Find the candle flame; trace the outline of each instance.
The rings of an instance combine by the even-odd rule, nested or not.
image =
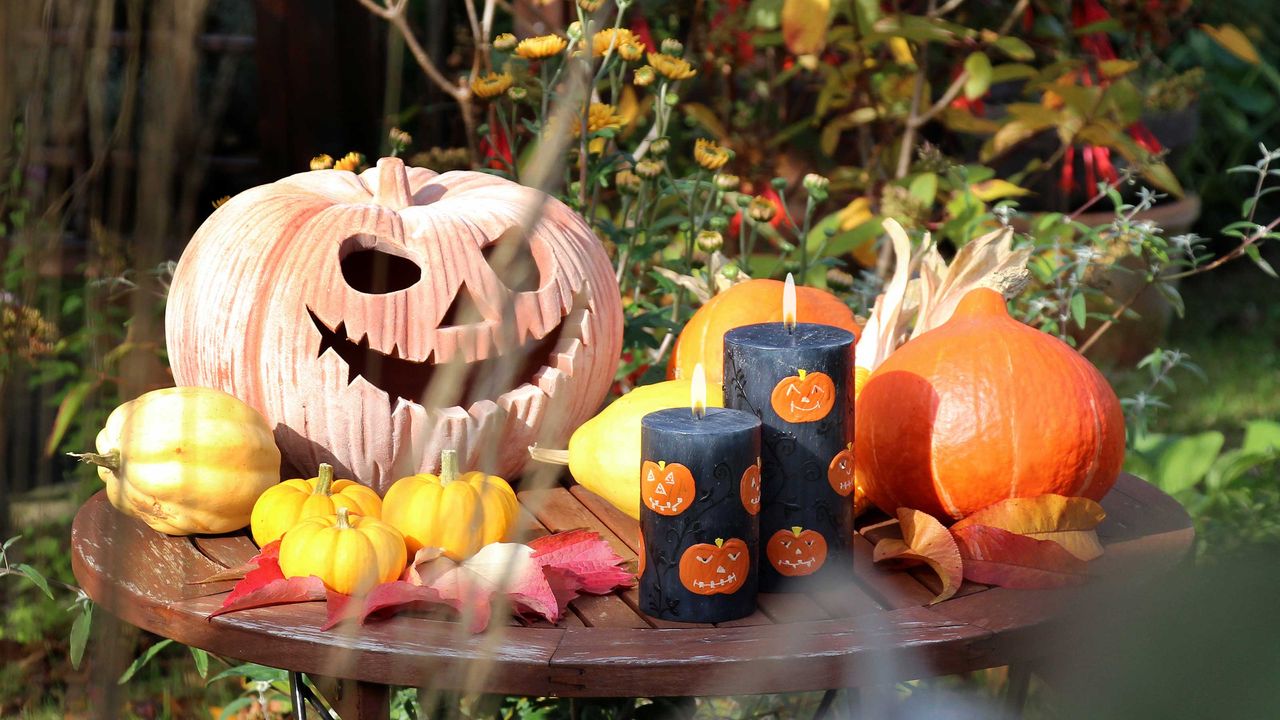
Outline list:
[[[788,273],[786,278],[783,296],[783,322],[788,332],[793,332],[797,324],[796,309],[796,293],[794,280],[792,274]]]
[[[707,392],[705,371],[701,363],[696,363],[693,373],[691,384],[691,406],[694,417],[700,419],[704,417],[706,413],[706,400]]]

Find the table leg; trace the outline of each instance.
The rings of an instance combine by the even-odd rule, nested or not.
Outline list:
[[[386,685],[360,681],[339,680],[336,697],[331,698],[333,706],[342,720],[388,720],[390,715],[390,688]]]
[[[1008,683],[1005,695],[1005,702],[1008,709],[1016,716],[1021,716],[1023,710],[1026,703],[1031,676],[1031,668],[1029,663],[1019,663],[1008,666]]]
[[[813,716],[814,720],[822,720],[827,717],[836,699],[837,689],[828,689],[824,694]]]

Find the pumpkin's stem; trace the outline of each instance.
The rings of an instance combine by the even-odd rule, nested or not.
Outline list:
[[[561,449],[555,449],[541,448],[536,445],[532,445],[528,449],[531,458],[536,461],[549,464],[562,465],[569,465],[569,451]]]
[[[337,509],[337,527],[344,530],[348,529],[352,529],[349,516],[349,508],[344,506]]]
[[[325,463],[320,463],[316,486],[311,495],[330,496],[332,491],[332,484],[334,480],[334,471],[332,465]]]
[[[386,157],[378,160],[377,165],[379,176],[378,188],[373,201],[383,207],[393,210],[400,210],[412,205],[413,201],[406,169],[402,160],[398,158]]]
[[[85,463],[104,467],[113,472],[120,470],[120,451],[114,450],[104,454],[94,453],[68,453],[66,454]]]
[[[803,529],[801,526],[791,526],[791,530],[796,537],[798,537]]]
[[[458,473],[458,463],[456,450],[450,449],[446,449],[441,452],[439,478],[441,485],[446,485],[457,479]]]

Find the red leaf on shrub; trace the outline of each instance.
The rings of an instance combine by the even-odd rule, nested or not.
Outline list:
[[[963,560],[965,579],[981,583],[1021,589],[1047,589],[1083,583],[1087,575],[1086,563],[1073,555],[1057,543],[1047,540],[1039,540],[995,527],[973,524],[953,531]]]

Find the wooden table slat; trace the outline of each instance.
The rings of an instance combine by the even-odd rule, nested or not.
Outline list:
[[[855,534],[853,540],[854,562],[854,572],[859,585],[888,610],[927,605],[936,595],[908,573],[888,569],[875,565],[873,558],[873,547],[870,541],[860,534]]]

